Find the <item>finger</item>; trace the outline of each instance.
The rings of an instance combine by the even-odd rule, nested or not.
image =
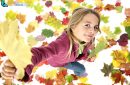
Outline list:
[[[3,73],[1,73],[2,79],[13,79],[13,77],[11,76],[7,76]]]
[[[5,66],[14,67],[15,67],[13,63],[9,60],[7,60],[4,64]]]
[[[16,72],[16,68],[7,66],[4,66],[3,69],[4,71],[14,73]]]
[[[5,68],[2,68],[3,71],[2,72],[4,75],[9,76],[14,76],[15,74],[15,72],[11,73],[13,72],[7,72],[3,69]]]

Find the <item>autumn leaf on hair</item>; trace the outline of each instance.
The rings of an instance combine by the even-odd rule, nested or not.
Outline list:
[[[97,7],[103,7],[103,3],[102,0],[95,0],[95,2],[94,2]]]
[[[16,18],[16,14],[17,15],[14,11],[10,10],[6,13],[6,19],[13,20],[17,19]]]
[[[104,23],[108,23],[109,16],[101,15],[101,19]]]
[[[104,73],[104,76],[110,76],[108,75],[112,72],[113,68],[113,65],[112,64],[108,65],[109,64],[104,63],[104,65],[103,69],[100,70]]]
[[[53,36],[54,32],[52,30],[48,29],[43,29],[42,31],[42,35],[48,38]]]
[[[104,7],[104,10],[106,10],[110,11],[115,9],[114,5],[108,4]]]
[[[30,46],[32,47],[37,44],[39,42],[32,36],[34,35],[30,35],[30,37],[29,35],[27,41],[29,45]]]
[[[39,15],[42,11],[43,13],[43,7],[39,2],[38,4],[34,6],[34,8]]]
[[[47,71],[46,74],[46,78],[48,79],[52,79],[56,78],[57,72],[58,71],[54,69],[54,70]]]
[[[73,76],[71,75],[66,75],[65,78],[68,83],[71,83],[73,80]]]
[[[21,14],[17,14],[16,18],[20,21],[21,25],[22,24],[24,23],[26,19],[26,15]]]

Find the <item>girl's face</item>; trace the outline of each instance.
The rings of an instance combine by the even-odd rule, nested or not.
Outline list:
[[[72,27],[72,31],[75,37],[81,41],[83,41],[87,43],[89,42],[94,38],[98,31],[99,27],[98,25],[99,21],[97,16],[93,14],[89,14],[85,15],[81,21],[76,25]]]

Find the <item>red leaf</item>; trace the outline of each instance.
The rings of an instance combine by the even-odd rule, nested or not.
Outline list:
[[[55,80],[50,79],[46,79],[45,81],[45,85],[53,85],[54,81]]]
[[[114,8],[114,5],[108,4],[104,7],[104,10],[109,10],[107,11],[114,10],[115,6]]]
[[[66,16],[68,16],[69,12],[70,11],[67,11],[63,14]]]
[[[82,2],[85,0],[77,0],[77,2],[81,3]]]
[[[40,16],[36,16],[35,20],[39,21],[37,22],[40,23],[42,21],[42,17]]]
[[[46,1],[45,4],[48,8],[49,7],[52,5],[52,1]]]
[[[0,53],[0,57],[6,56],[6,55],[3,51],[1,52]]]
[[[121,2],[119,1],[117,1],[115,5],[116,6],[121,6]]]
[[[67,25],[69,21],[69,18],[67,17],[65,18],[63,18],[62,24],[65,25]]]

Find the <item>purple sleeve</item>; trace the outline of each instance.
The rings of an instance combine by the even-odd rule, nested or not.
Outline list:
[[[40,63],[42,60],[45,60],[51,57],[53,57],[53,55],[57,55],[61,52],[65,50],[65,46],[64,48],[65,44],[65,42],[64,44],[62,39],[56,39],[58,40],[54,41],[47,46],[35,47],[31,49],[31,51],[33,55],[31,60],[33,64],[29,65],[25,68],[25,75],[23,79],[21,80],[25,81],[29,81],[30,78],[29,77],[32,72],[33,67]]]

